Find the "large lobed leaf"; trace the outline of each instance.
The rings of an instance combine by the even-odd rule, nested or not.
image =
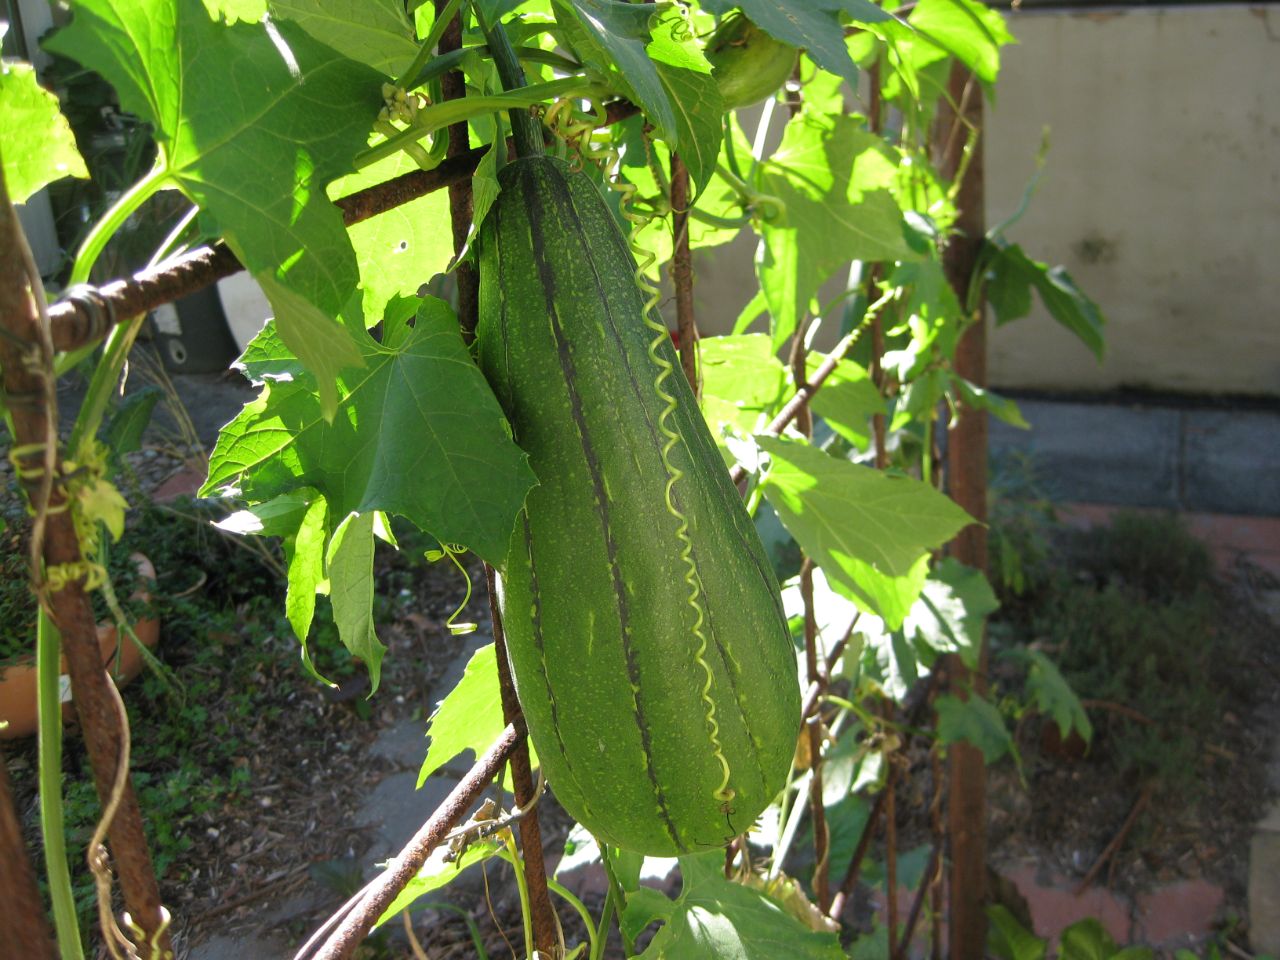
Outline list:
[[[360,364],[360,351],[333,319],[349,309],[359,321],[357,263],[339,212],[325,196],[325,184],[350,169],[353,156],[365,146],[372,121],[381,104],[382,74],[323,45],[293,22],[227,23],[212,20],[201,0],[72,0],[73,21],[47,41],[47,47],[100,73],[113,84],[124,108],[152,124],[170,177],[210,218],[249,271],[259,279],[273,305],[281,337],[315,374],[327,414],[336,402],[334,383],[343,368]]]
[[[907,245],[901,211],[884,183],[884,171],[897,163],[882,139],[863,129],[856,118],[801,112],[789,121],[777,152],[760,166],[760,190],[782,201],[786,212],[760,224],[761,240],[755,261],[763,298],[771,315],[774,346],[779,347],[790,337],[823,281],[837,268],[855,259],[869,262],[917,259],[918,255]]]
[[[899,628],[924,584],[930,551],[950,539],[972,520],[958,505],[928,485],[907,477],[896,477],[831,456],[805,443],[779,438],[757,437],[757,442],[772,460],[761,486],[788,531],[826,573],[830,582],[872,613],[882,617],[890,630]]]
[[[337,382],[338,412],[331,423],[324,418],[314,377],[298,373],[297,362],[269,326],[245,354],[245,367],[259,378],[280,376],[292,378],[265,382],[263,393],[223,429],[211,459],[205,494],[233,484],[249,499],[263,502],[299,487],[314,487],[327,499],[331,518],[376,511],[399,514],[444,542],[462,544],[493,564],[502,562],[514,520],[535,480],[525,455],[512,442],[496,399],[463,345],[453,313],[440,300],[425,300],[411,329],[403,325],[393,348],[365,337],[361,349],[364,368],[347,372]]]

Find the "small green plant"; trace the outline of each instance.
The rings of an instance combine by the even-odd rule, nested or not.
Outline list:
[[[1097,919],[1087,918],[1071,925],[1062,932],[1055,952],[1059,960],[1151,960],[1155,954],[1150,948],[1141,946],[1119,946]],[[1024,927],[1008,909],[1000,905],[994,905],[987,910],[990,921],[988,947],[991,953],[1002,960],[1044,960],[1050,942],[1038,937]]]
[[[1095,714],[1102,755],[1121,778],[1136,782],[1154,781],[1163,789],[1185,797],[1196,795],[1200,755],[1240,680],[1233,677],[1233,636],[1219,629],[1221,615],[1208,552],[1176,516],[1119,513],[1110,525],[1085,531],[1060,531],[1034,583],[1003,610],[996,636],[1020,657],[1032,656],[1054,663],[1072,689],[1086,691],[1092,702],[1111,707]],[[1036,644],[1028,653],[1020,648],[1030,640]]]

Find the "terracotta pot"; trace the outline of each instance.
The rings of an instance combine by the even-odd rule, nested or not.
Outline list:
[[[0,721],[7,721],[7,725],[0,729],[0,739],[17,739],[35,734],[38,724],[37,701],[37,676],[34,655],[0,667]],[[122,647],[115,624],[98,624],[97,634],[104,667],[110,669],[118,687],[122,687],[139,673],[143,665],[142,656],[134,642],[126,636]],[[139,641],[149,649],[154,648],[159,639],[159,621],[152,617],[134,623],[133,629]],[[66,677],[67,664],[64,655],[60,668],[60,686],[64,689],[63,714],[64,722],[74,721],[76,717]],[[150,561],[143,554],[132,554],[141,577],[154,583],[155,571]],[[135,592],[135,598],[147,600],[150,594],[145,589]],[[117,647],[120,651],[118,665],[116,661]]]

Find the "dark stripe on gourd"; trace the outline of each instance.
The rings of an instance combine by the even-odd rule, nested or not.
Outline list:
[[[607,842],[658,856],[715,846],[748,827],[783,785],[799,725],[799,694],[793,649],[767,559],[678,368],[664,382],[678,406],[667,418],[655,386],[661,371],[646,352],[651,339],[629,249],[597,189],[586,176],[551,158],[524,158],[500,171],[501,192],[478,238],[482,301],[477,356],[540,480],[527,501],[527,522],[518,522],[499,595],[517,690],[551,786],[568,811]],[[691,569],[683,558],[678,519],[665,504],[664,423],[681,438],[668,456],[683,474],[673,489],[673,507],[688,520]],[[696,579],[707,647],[700,662],[686,575]],[[719,734],[714,744],[701,691],[709,672]],[[718,751],[728,763],[733,798],[724,804],[713,796],[722,779]],[[674,364],[674,350],[664,341],[659,355]]]
[[[547,239],[543,231],[546,213],[541,207],[542,198],[536,189],[530,189],[527,196],[534,215],[530,219],[534,257],[544,293],[545,307],[561,370],[569,395],[570,409],[583,456],[592,482],[592,494],[602,530],[620,629],[620,638],[632,691],[632,709],[641,739],[647,776],[652,786],[664,826],[673,843],[684,850],[671,819],[666,799],[652,763],[651,732],[640,698],[640,673],[633,646],[630,607],[618,559],[605,483],[597,453],[588,433],[578,386],[578,374],[558,316],[556,276],[545,256]],[[521,186],[529,187],[527,174]]]

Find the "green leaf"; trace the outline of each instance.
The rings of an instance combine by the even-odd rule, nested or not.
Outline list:
[[[266,382],[263,393],[222,430],[210,463],[210,476],[201,493],[207,496],[226,486],[237,486],[249,500],[264,501],[302,486],[313,486],[327,498],[333,517],[378,510],[401,515],[443,542],[465,545],[493,564],[502,562],[514,521],[535,478],[522,451],[511,441],[500,407],[463,344],[452,311],[441,301],[427,298],[420,306],[414,326],[390,348],[366,338],[363,348],[365,368],[338,380],[339,412],[331,424],[324,419],[313,379],[308,373],[285,382]],[[281,349],[268,325],[263,351],[247,350],[248,363],[260,377],[271,376],[271,362],[263,356]],[[282,356],[278,362],[286,377],[297,361]]]
[[[499,692],[494,645],[491,643],[478,649],[468,661],[462,678],[438,705],[430,719],[427,733],[430,738],[430,744],[418,776],[417,787],[421,787],[428,777],[455,757],[470,749],[477,759],[491,746],[505,728]],[[535,769],[539,762],[530,742],[531,763]]]
[[[654,4],[633,4],[609,0],[556,0],[557,21],[566,27],[570,39],[584,63],[611,77],[628,97],[641,106],[645,113],[667,142],[677,149],[682,149],[675,113],[657,67],[645,49],[651,37],[650,20],[656,10]]]
[[[779,905],[762,893],[723,878],[723,853],[713,852],[679,858],[683,883],[681,894],[673,903],[656,892],[630,897],[622,918],[623,930],[639,930],[657,918],[665,921],[641,956],[641,960],[706,960],[710,957],[737,960],[845,960],[836,935],[812,931],[784,911]]]
[[[325,546],[328,539],[328,503],[316,493],[308,504],[295,533],[284,545],[288,565],[287,570],[286,616],[301,646],[301,655],[305,667],[312,676],[325,682],[316,671],[307,646],[307,641],[314,614],[317,591],[325,580],[324,572]]]
[[[1117,946],[1102,924],[1096,918],[1087,918],[1073,924],[1065,929],[1061,935],[1059,954],[1060,960],[1110,960],[1117,951]]]
[[[418,51],[413,29],[406,15],[403,0],[270,0],[270,10],[275,19],[292,20],[316,40],[329,46],[351,60],[368,64],[388,78],[397,78],[409,66]]]
[[[374,588],[373,573],[374,539],[373,531],[374,513],[350,513],[338,524],[327,547],[326,562],[334,620],[344,647],[364,662],[370,674],[372,685],[371,695],[377,689],[380,679],[380,664],[387,648],[377,639],[373,615]]]
[[[683,15],[676,8],[660,16],[652,32],[652,39],[645,49],[655,66],[672,108],[674,139],[668,138],[677,147],[680,157],[688,168],[695,195],[700,194],[711,181],[719,154],[724,133],[723,122],[725,108],[710,66],[690,32]]]
[[[253,275],[274,309],[273,323],[282,342],[313,373],[323,414],[328,418],[332,416],[338,397],[334,384],[341,371],[361,365],[361,354],[348,331],[330,315],[316,306],[314,302],[278,280],[269,271]]]
[[[999,68],[999,47],[1015,42],[999,12],[971,0],[921,0],[909,16],[909,24],[925,38],[958,59],[972,70],[985,85],[990,86],[995,83]]]
[[[140,449],[143,434],[150,422],[156,405],[164,395],[162,390],[154,384],[149,384],[123,397],[102,428],[101,438],[110,451],[110,456],[117,461],[126,454]]]
[[[984,574],[978,569],[964,565],[951,556],[942,560],[930,573],[920,597],[909,613],[904,624],[905,633],[941,653],[957,653],[969,669],[976,669],[987,617],[1000,606]]]
[[[332,413],[336,399],[333,385],[340,370],[360,360],[355,346],[334,320],[349,305],[359,280],[355,257],[339,212],[325,196],[325,185],[351,168],[353,156],[365,147],[370,125],[381,105],[381,73],[344,57],[288,21],[226,24],[214,21],[199,0],[73,0],[73,21],[46,41],[46,47],[102,74],[115,87],[123,108],[152,124],[170,179],[211,218],[246,268],[259,280],[272,303],[283,340],[318,378],[326,412]]]
[[[869,676],[877,680],[891,699],[901,703],[922,675],[927,675],[929,670],[921,663],[917,646],[909,641],[900,629],[876,632],[869,627],[864,652]]]
[[[948,694],[938,697],[935,703],[938,721],[937,728],[939,739],[944,743],[968,742],[980,750],[986,763],[992,764],[1006,753],[1015,751],[1014,743],[1002,715],[996,707],[987,700],[971,692],[965,700]]]
[[[488,859],[500,851],[502,844],[492,837],[469,843],[456,857],[447,845],[438,846],[431,854],[418,872],[390,904],[375,924],[375,928],[397,917],[400,912],[411,907],[418,899],[449,884],[467,869]]]
[[[991,241],[994,253],[987,270],[987,295],[995,313],[997,325],[1002,325],[1027,315],[1031,307],[1030,289],[1034,288],[1051,316],[1083,342],[1100,362],[1103,358],[1105,346],[1103,337],[1104,317],[1099,307],[1079,288],[1066,270],[1060,266],[1050,268],[1046,264],[1029,258],[1017,244],[1007,244],[1002,241]]]
[[[918,257],[906,243],[902,214],[888,189],[879,186],[879,173],[891,154],[882,139],[862,129],[853,117],[818,115],[804,110],[789,121],[778,150],[760,166],[760,190],[781,200],[786,210],[780,217],[760,222],[761,241],[756,257],[756,271],[773,323],[773,343],[780,348],[790,336],[823,281],[837,268],[854,259],[866,261],[912,260]]]
[[[886,403],[865,369],[852,360],[841,360],[810,403],[810,409],[822,417],[835,432],[860,449],[868,449],[871,419],[876,413],[885,413]],[[810,359],[820,363],[825,359],[821,354],[810,354]]]
[[[415,297],[419,288],[435,274],[447,271],[454,254],[447,191],[439,189],[349,227],[348,234],[359,264],[363,314],[367,325],[372,326],[381,319],[388,303],[396,297]],[[329,184],[328,195],[336,199],[418,169],[416,164],[405,152],[399,152]]]
[[[1026,422],[1016,402],[1010,398],[999,395],[989,390],[977,386],[962,378],[952,375],[950,379],[952,385],[965,405],[972,409],[984,410],[1002,421],[1020,429],[1030,429],[1030,425]]]
[[[1054,720],[1064,740],[1073,729],[1087,742],[1091,741],[1093,731],[1091,723],[1077,695],[1063,676],[1054,662],[1042,652],[1031,648],[1009,650],[1008,655],[1028,662],[1028,674],[1026,680],[1026,689],[1038,711]]]
[[[760,436],[756,441],[772,460],[761,486],[788,531],[823,570],[834,587],[841,587],[885,619],[890,629],[897,629],[923,583],[927,553],[948,540],[973,520],[960,507],[928,485],[908,477],[895,477],[827,455],[814,447],[796,441]],[[896,587],[910,595],[905,607],[881,595],[884,587],[867,574],[903,581]]]
[[[754,416],[774,409],[783,401],[788,380],[788,373],[776,356],[768,336],[759,334],[707,337],[699,340],[699,356],[704,398],[718,398],[731,407]]]
[[[1044,960],[1047,948],[1047,942],[1035,936],[1031,931],[1026,929],[1007,908],[997,903],[985,908],[991,923],[988,934],[988,948],[1000,960]]]
[[[49,183],[67,176],[87,179],[89,174],[76,146],[75,138],[66,119],[60,112],[58,97],[40,87],[33,66],[23,62],[0,60],[0,116],[4,116],[6,132],[2,149],[3,175],[11,201],[18,205]]]
[[[830,2],[815,3],[810,0],[738,0],[738,5],[751,21],[776,39],[805,51],[820,67],[845,79],[856,89],[858,84],[858,72],[843,41],[843,29],[834,12],[843,5]],[[890,14],[879,11],[878,19],[892,19]],[[862,8],[861,16],[877,16]]]
[[[450,760],[467,750],[471,750],[477,758],[490,747],[505,727],[499,694],[494,644],[490,643],[478,649],[468,661],[462,678],[438,705],[430,719],[427,732],[430,739],[430,745],[419,773],[417,785],[420,789],[429,776]]]

